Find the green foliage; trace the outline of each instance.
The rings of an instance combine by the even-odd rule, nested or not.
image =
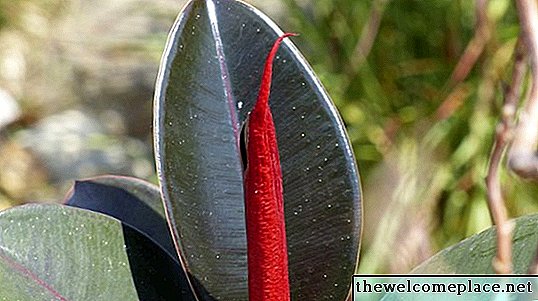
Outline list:
[[[132,280],[127,251],[124,245],[123,231],[119,221],[92,212],[56,205],[26,205],[0,213],[0,227],[2,234],[0,241],[0,278],[1,282],[0,299],[9,300],[88,300],[92,299],[111,300],[138,300],[136,289]],[[77,282],[85,285],[81,285],[72,285]],[[112,287],[109,283],[115,283]]]
[[[494,274],[492,263],[496,253],[496,246],[495,242],[496,232],[494,228],[490,228],[482,232],[466,239],[455,245],[443,250],[413,270],[412,273],[421,274]],[[513,259],[514,273],[519,274],[526,274],[529,266],[533,261],[537,244],[538,234],[536,231],[536,226],[538,219],[538,215],[527,215],[527,216],[516,219],[513,237],[514,246],[513,249]]]

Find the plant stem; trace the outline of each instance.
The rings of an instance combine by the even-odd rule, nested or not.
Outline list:
[[[351,66],[351,70],[356,71],[362,64],[366,59],[372,48],[374,42],[377,36],[382,17],[384,12],[385,8],[390,0],[374,0],[372,3],[372,7],[367,21],[362,29],[360,37],[354,49],[353,54],[350,60]]]
[[[507,274],[512,272],[512,247],[511,236],[512,226],[508,219],[506,207],[503,199],[499,171],[500,163],[506,148],[512,138],[512,133],[514,125],[514,118],[523,83],[523,79],[526,71],[526,64],[524,58],[523,45],[520,40],[516,46],[516,55],[511,85],[505,93],[504,103],[502,108],[501,121],[497,127],[494,144],[490,159],[488,173],[486,178],[488,205],[490,213],[497,230],[497,253],[492,265],[497,274]]]
[[[489,27],[489,22],[487,14],[487,8],[488,0],[477,0],[475,10],[476,20],[474,36],[467,45],[465,50],[455,67],[451,75],[448,85],[449,87],[453,87],[465,79],[476,63],[483,51],[487,42],[490,38],[491,35]]]
[[[512,145],[508,154],[508,163],[510,168],[521,177],[534,180],[538,180],[538,158],[536,155],[536,145],[538,141],[538,8],[535,0],[517,0],[516,3],[521,26],[522,39],[525,44],[531,64],[532,83],[529,98],[523,110],[520,114]]]

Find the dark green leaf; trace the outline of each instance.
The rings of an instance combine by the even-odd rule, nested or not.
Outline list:
[[[453,246],[441,251],[412,271],[412,273],[423,274],[493,274],[492,261],[496,253],[496,232],[494,228],[490,228],[480,233],[472,236]],[[530,215],[519,218],[515,220],[516,225],[513,236],[513,258],[514,272],[521,274],[526,272],[535,255],[538,243],[538,215]]]
[[[81,209],[58,205],[27,205],[0,212],[0,300],[124,300],[194,300],[188,290],[185,283],[181,283],[181,268],[177,262],[149,239],[131,227],[105,215]]]
[[[71,206],[87,209],[112,216],[142,232],[151,238],[162,247],[175,257],[176,252],[165,217],[164,209],[161,198],[160,192],[158,187],[150,183],[135,178],[116,176],[102,176],[95,178],[76,181],[74,186],[69,193],[64,204]]]
[[[228,0],[195,0],[188,4],[173,27],[165,52],[157,82],[155,116],[156,158],[167,208],[176,238],[180,244],[180,252],[201,294],[207,293],[219,300],[248,300],[243,185],[243,170],[239,146],[240,130],[256,99],[264,60],[273,42],[283,32],[262,13],[241,2]],[[358,257],[361,218],[359,177],[351,149],[338,113],[310,67],[289,39],[279,51],[275,64],[270,103],[274,116],[283,174],[285,210],[288,240],[290,279],[292,299],[345,300]]]

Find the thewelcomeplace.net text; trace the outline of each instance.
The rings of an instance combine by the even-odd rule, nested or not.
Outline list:
[[[396,298],[395,300],[412,300],[419,297],[423,300],[450,300],[454,297],[466,296],[464,300],[483,300],[489,296],[502,294],[507,296],[520,295],[525,295],[533,299],[538,299],[538,277],[531,275],[523,275],[519,276],[513,275],[500,276],[490,275],[416,275],[409,274],[405,275],[354,275],[352,291],[353,293],[353,300],[357,301],[366,300],[378,300],[387,295],[404,297],[404,299]]]
[[[407,279],[403,282],[395,283],[369,283],[366,279],[355,283],[355,289],[357,293],[453,293],[459,296],[466,293],[533,293],[531,280],[525,283],[485,283],[475,282],[471,279],[467,279],[467,283],[414,283],[411,279]]]

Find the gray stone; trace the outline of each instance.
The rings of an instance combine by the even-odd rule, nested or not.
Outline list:
[[[0,131],[6,126],[15,121],[20,117],[21,111],[20,107],[16,101],[11,94],[4,90],[0,89]]]
[[[57,182],[109,173],[114,174],[133,175],[144,178],[152,174],[153,168],[149,159],[150,153],[145,144],[136,139],[110,135],[106,132],[101,120],[77,110],[69,110],[43,119],[33,128],[20,132],[17,138],[21,144],[36,154],[48,171],[51,179]]]

